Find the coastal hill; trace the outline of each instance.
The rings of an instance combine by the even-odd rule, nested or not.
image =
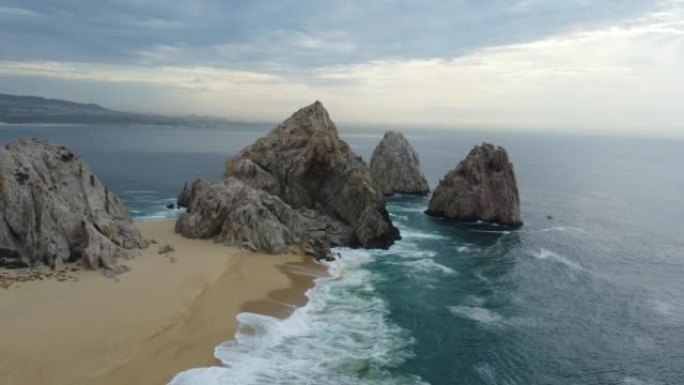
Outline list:
[[[34,123],[71,124],[135,124],[158,125],[194,125],[211,126],[230,122],[227,120],[217,118],[197,116],[181,116],[177,117],[111,110],[96,104],[77,103],[70,101],[33,96],[22,96],[6,94],[0,94],[0,122],[17,124]]]

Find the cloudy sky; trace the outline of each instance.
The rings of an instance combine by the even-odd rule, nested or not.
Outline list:
[[[171,114],[202,114],[257,121],[279,121],[299,107],[320,98],[338,122],[467,128],[587,132],[684,137],[684,0],[340,0],[318,1],[278,0],[229,1],[225,0],[111,0],[89,1],[59,0],[1,0],[0,9],[0,92],[49,96],[85,102],[97,102],[111,108]]]

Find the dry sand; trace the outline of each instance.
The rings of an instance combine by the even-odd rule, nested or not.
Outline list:
[[[132,270],[114,279],[106,278],[101,272],[71,271],[47,279],[13,283],[8,289],[0,289],[0,384],[27,385],[76,385],[165,384],[178,372],[186,369],[219,364],[213,356],[213,348],[221,342],[232,338],[236,329],[236,315],[243,310],[287,317],[294,305],[301,306],[307,301],[303,293],[313,285],[313,277],[324,274],[324,269],[304,257],[293,255],[272,256],[247,252],[206,241],[185,239],[173,233],[173,221],[138,223],[145,237],[157,241],[135,259],[125,262]],[[172,245],[176,251],[165,255],[158,254],[159,247],[166,243]]]

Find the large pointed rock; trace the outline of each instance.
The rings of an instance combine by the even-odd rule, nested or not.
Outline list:
[[[375,188],[368,169],[363,162],[338,135],[337,129],[320,101],[301,109],[267,135],[244,149],[228,162],[225,177],[234,177],[255,188],[263,190],[278,197],[294,209],[311,209],[349,227],[349,245],[370,248],[387,247],[399,238],[399,232],[390,221],[381,192]]]
[[[370,164],[370,169],[371,175],[376,185],[385,196],[390,196],[397,193],[424,195],[430,192],[429,185],[420,168],[420,163],[418,155],[407,140],[401,133],[394,131],[388,131],[375,149],[372,156]]]
[[[461,161],[455,169],[448,172],[433,193],[426,214],[434,216],[468,222],[477,220],[511,226],[522,226],[517,184],[513,166],[509,161],[506,149],[483,142],[482,146],[475,146],[468,155],[465,160]]]
[[[10,143],[0,151],[0,259],[10,264],[20,259],[25,264],[43,262],[56,268],[65,262],[81,261],[89,269],[102,268],[117,269],[116,257],[127,257],[132,249],[145,247],[146,243],[117,196],[105,188],[85,162],[66,148],[39,139],[28,139]]]

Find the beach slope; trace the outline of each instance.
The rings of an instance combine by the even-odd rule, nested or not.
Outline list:
[[[323,274],[321,267],[301,256],[256,254],[207,241],[186,239],[174,233],[172,221],[138,223],[145,238],[156,241],[138,257],[124,263],[132,270],[114,278],[105,278],[101,272],[68,270],[60,274],[45,272],[34,274],[30,281],[16,281],[17,277],[27,279],[27,272],[3,272],[0,295],[0,383],[21,385],[49,383],[53,385],[118,384],[131,383],[166,384],[177,372],[191,368],[219,364],[213,356],[213,348],[221,342],[232,338],[236,329],[236,315],[242,311],[253,311],[286,317],[294,306],[305,304],[305,291],[313,285],[313,276]],[[170,245],[176,250],[166,254],[158,254],[164,244]]]

